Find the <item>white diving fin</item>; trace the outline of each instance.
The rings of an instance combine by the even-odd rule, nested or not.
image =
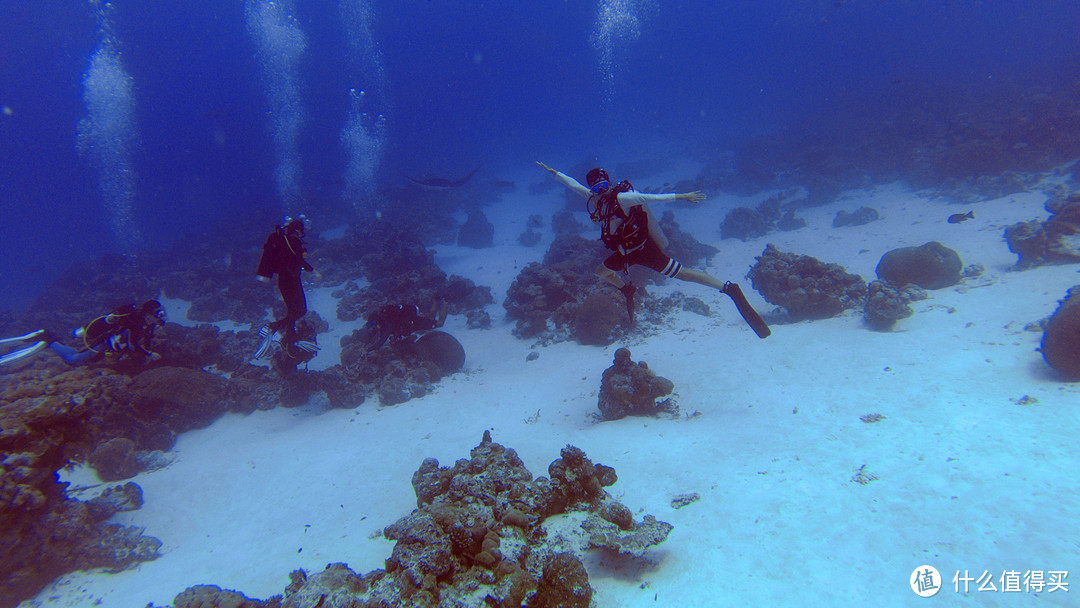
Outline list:
[[[30,356],[39,351],[48,345],[45,341],[40,341],[31,345],[12,352],[0,357],[0,365],[8,364]]]
[[[270,331],[268,327],[263,327],[258,334],[264,339],[253,355],[253,359],[260,360],[267,357],[274,348],[280,344],[281,337],[279,333]]]
[[[44,330],[37,330],[21,336],[0,339],[0,345],[22,342],[27,342],[33,339],[44,335]]]

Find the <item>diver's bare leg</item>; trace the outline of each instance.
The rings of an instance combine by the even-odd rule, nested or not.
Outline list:
[[[721,290],[725,287],[726,281],[721,281],[705,273],[687,268],[683,266],[675,278],[686,281],[694,282],[700,284],[716,289]]]

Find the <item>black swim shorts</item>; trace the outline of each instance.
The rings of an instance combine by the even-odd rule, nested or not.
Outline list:
[[[675,277],[681,269],[681,263],[666,255],[650,236],[641,248],[625,255],[619,252],[615,252],[604,261],[604,265],[609,269],[618,272],[622,271],[632,265],[641,265],[652,269],[668,277]]]

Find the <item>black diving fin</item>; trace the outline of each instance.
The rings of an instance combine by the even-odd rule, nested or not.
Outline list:
[[[764,339],[770,335],[771,331],[766,323],[747,301],[740,287],[736,284],[728,281],[720,291],[729,296],[733,301],[741,315],[759,338]]]

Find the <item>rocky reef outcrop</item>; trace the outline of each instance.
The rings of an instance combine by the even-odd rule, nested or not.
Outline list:
[[[672,393],[675,385],[668,379],[658,376],[650,370],[644,361],[634,362],[631,358],[631,351],[625,348],[618,348],[615,353],[613,365],[603,372],[598,400],[598,406],[604,419],[609,420],[616,420],[630,415],[651,416],[661,413],[677,414],[677,407],[671,399],[658,400]]]
[[[359,252],[359,272],[351,278],[362,276],[371,283],[362,289],[354,283],[346,283],[343,289],[332,294],[338,298],[337,319],[344,321],[354,321],[385,305],[411,304],[425,310],[435,298],[441,298],[449,304],[448,314],[461,314],[478,313],[488,304],[494,301],[489,288],[476,286],[471,280],[455,276],[449,276],[434,262],[434,251],[427,249],[418,236],[402,229],[383,228],[364,235],[366,245]]]
[[[438,331],[427,332],[418,338],[407,337],[390,340],[378,348],[368,346],[368,335],[364,329],[359,329],[341,339],[341,379],[347,388],[377,395],[382,405],[396,405],[428,394],[435,383],[445,376],[460,370],[465,360],[465,351],[456,338],[444,332]]]
[[[487,248],[492,246],[495,228],[482,210],[476,209],[468,213],[467,219],[461,227],[458,234],[457,244],[464,247],[477,248]]]
[[[781,218],[780,201],[776,199],[768,199],[754,208],[748,207],[737,207],[728,212],[720,226],[721,239],[736,238],[745,241],[764,236],[776,229],[776,222]]]
[[[841,210],[837,211],[832,222],[832,227],[857,226],[863,225],[879,219],[879,213],[874,208],[863,206],[852,212]]]
[[[259,246],[253,242],[251,251],[208,238],[166,261],[153,252],[134,257],[105,256],[94,264],[80,266],[78,280],[49,287],[27,313],[17,319],[0,316],[0,327],[14,333],[24,333],[28,327],[46,327],[59,336],[87,321],[87,315],[131,299],[159,297],[159,293],[193,300],[188,318],[215,321],[251,322],[253,330],[264,322],[269,308],[279,316],[285,314],[277,291],[251,278]],[[256,331],[239,329],[224,331],[208,323],[193,328],[170,323],[156,331],[153,347],[163,358],[149,365],[135,365],[122,358],[106,365],[132,379],[158,368],[176,368],[171,375],[208,370],[214,378],[192,375],[195,398],[211,393],[225,398],[202,401],[206,421],[227,410],[244,411],[305,404],[318,393],[324,393],[333,407],[355,407],[379,387],[371,383],[356,382],[351,359],[324,370],[307,370],[305,363],[314,356],[298,349],[276,349],[270,360],[271,370],[251,364],[251,354],[260,342]],[[484,309],[492,300],[490,290],[461,277],[447,276],[434,262],[434,255],[408,227],[377,221],[347,227],[342,237],[326,241],[313,234],[309,240],[309,257],[322,274],[309,276],[308,282],[341,282],[342,287],[333,294],[339,300],[336,314],[341,321],[357,320],[386,304],[415,303],[425,309],[434,301],[446,302],[449,315],[466,315],[470,328],[490,327],[490,317]],[[386,362],[395,377],[412,372],[418,381],[416,390],[394,391],[396,402],[426,393],[445,372],[431,373],[413,368],[413,362],[440,356],[447,350],[423,344],[425,354]],[[295,325],[298,338],[316,343],[329,324],[311,310]],[[30,368],[60,373],[67,369],[46,352],[20,364],[20,369]],[[208,392],[202,390],[203,380],[221,385]],[[193,415],[194,401],[179,410]],[[354,279],[365,278],[371,283],[361,288]],[[157,407],[152,402],[143,401],[143,407]],[[222,261],[220,251],[231,251]],[[382,359],[392,358],[392,352],[383,354]],[[446,360],[436,364],[445,369]],[[222,245],[217,251],[210,244]]]
[[[790,189],[767,198],[755,207],[738,207],[728,212],[720,226],[721,239],[736,238],[745,241],[764,236],[776,230],[792,231],[806,226],[806,221],[795,217],[796,209],[806,203],[804,190],[799,189]]]
[[[940,289],[954,285],[961,280],[963,273],[963,266],[959,253],[937,241],[932,241],[919,246],[894,249],[884,254],[876,268],[877,277],[897,286],[913,284],[925,289]]]
[[[606,257],[607,251],[601,243],[574,235],[563,234],[557,237],[549,248],[542,263],[530,263],[521,270],[509,288],[503,305],[507,312],[507,318],[515,322],[514,332],[518,337],[530,338],[559,331],[568,331],[575,318],[577,309],[588,295],[601,288],[594,272],[595,267]]]
[[[132,483],[107,489],[97,498],[84,502],[68,496],[66,483],[60,483],[56,472],[71,460],[83,460],[92,450],[98,438],[125,436],[124,412],[111,413],[111,406],[122,406],[127,380],[124,376],[80,368],[77,373],[40,383],[27,376],[23,382],[13,383],[0,394],[0,522],[0,553],[0,606],[8,608],[30,597],[58,576],[77,570],[97,568],[118,571],[157,557],[161,542],[151,537],[143,536],[140,529],[105,523],[116,512],[138,509],[142,504],[141,489]],[[129,432],[141,441],[152,442],[158,437],[170,442],[168,429],[135,421]]]
[[[468,327],[485,328],[490,326],[490,318],[484,308],[493,301],[489,288],[477,286],[472,280],[446,274],[434,261],[434,252],[426,248],[419,236],[408,230],[381,224],[363,233],[365,246],[360,246],[358,272],[371,283],[363,288],[354,281],[347,281],[331,295],[339,299],[336,314],[340,321],[360,321],[386,305],[414,305],[426,315],[433,302],[446,304],[448,314],[466,316]],[[444,332],[432,332],[417,339],[393,340],[373,349],[367,346],[367,330],[362,328],[341,339],[341,365],[309,378],[307,383],[295,382],[297,403],[303,403],[312,393],[322,390],[330,397],[332,405],[345,401],[355,405],[363,401],[365,395],[376,394],[384,405],[398,404],[427,394],[441,377],[459,370],[464,362],[464,352],[457,340]]]
[[[1075,286],[1069,290],[1057,309],[1046,323],[1040,349],[1047,364],[1052,368],[1064,379],[1070,381],[1080,381],[1080,286]]]
[[[810,256],[780,251],[773,244],[769,244],[747,275],[751,279],[753,288],[760,292],[769,303],[783,307],[788,321],[811,320],[829,318],[849,309],[864,306],[867,294],[867,283],[858,275],[850,274],[839,264],[822,262]],[[772,315],[772,322],[785,320],[783,316]]]
[[[673,527],[647,514],[638,522],[629,509],[603,490],[617,481],[614,469],[592,462],[580,449],[568,445],[548,468],[548,477],[533,478],[514,450],[493,442],[487,430],[480,444],[471,450],[470,457],[445,468],[432,458],[425,459],[411,480],[417,496],[417,509],[384,529],[384,537],[396,542],[384,569],[360,575],[343,563],[329,564],[321,573],[294,571],[283,595],[261,600],[206,585],[193,586],[176,597],[174,608],[229,606],[252,608],[347,606],[359,608],[433,608],[440,605],[467,608],[541,608],[546,607],[589,608],[593,594],[581,556],[590,549],[613,552],[631,559],[644,557],[649,548],[665,540]]]
[[[1010,251],[1018,255],[1016,268],[1022,270],[1042,265],[1074,263],[1080,262],[1080,192],[1058,191],[1053,193],[1044,208],[1051,214],[1045,221],[1036,221],[1021,222],[1006,228],[1005,235]]]
[[[151,367],[131,376],[101,365],[69,368],[49,357],[10,370],[0,380],[0,507],[4,524],[0,529],[0,549],[7,557],[0,566],[0,602],[27,599],[56,577],[74,570],[98,568],[120,570],[157,557],[159,542],[136,529],[104,523],[114,512],[140,508],[142,495],[137,485],[130,483],[85,503],[66,494],[67,485],[58,481],[57,471],[71,463],[86,463],[96,470],[103,481],[121,481],[145,470],[162,466],[179,433],[206,426],[226,411],[244,412],[278,406],[279,388],[237,375],[229,378],[197,369],[168,366]]]
[[[89,464],[103,481],[119,481],[165,463],[178,434],[206,426],[223,414],[306,404],[315,393],[325,393],[332,407],[355,407],[377,388],[398,401],[425,393],[439,378],[460,368],[464,357],[459,342],[443,333],[429,334],[397,359],[392,351],[381,361],[379,371],[402,369],[384,384],[357,381],[356,370],[340,364],[318,371],[302,368],[309,356],[290,357],[277,350],[270,369],[251,364],[251,355],[260,340],[255,330],[222,330],[208,323],[191,328],[170,322],[156,331],[152,348],[162,359],[145,364],[122,357],[69,368],[48,350],[6,366],[0,378],[0,513],[0,549],[6,558],[0,566],[0,606],[9,606],[30,596],[54,578],[72,570],[93,568],[122,569],[156,556],[160,543],[137,530],[103,524],[118,509],[138,508],[141,500],[116,501],[116,493],[84,503],[68,495],[56,472],[70,464]],[[73,346],[70,330],[123,303],[162,297],[189,300],[188,319],[209,322],[231,321],[257,328],[266,320],[268,308],[277,316],[285,314],[278,291],[254,279],[263,233],[230,230],[186,238],[167,251],[145,251],[133,256],[110,255],[72,267],[25,311],[0,315],[0,335],[15,336],[43,327]],[[343,285],[338,315],[358,319],[366,310],[406,297],[448,301],[450,314],[467,314],[471,328],[491,323],[483,307],[492,301],[490,290],[458,277],[446,277],[415,233],[430,234],[406,222],[374,221],[347,227],[342,237],[327,241],[316,234],[308,235],[309,258],[321,274],[304,275],[308,284]],[[311,311],[296,327],[299,338],[314,341],[329,325]],[[430,227],[453,225],[429,210],[419,217]],[[124,496],[137,497],[138,487],[124,486]],[[371,282],[366,288],[351,283],[362,276]],[[398,380],[405,375],[412,379],[405,391]]]
[[[541,215],[533,214],[528,217],[524,231],[518,237],[519,244],[528,247],[532,247],[536,245],[541,241],[542,237],[540,230],[543,226],[543,219]]]
[[[576,309],[574,319],[570,328],[574,337],[583,345],[607,346],[623,333],[623,329],[629,320],[625,298],[621,293],[611,289],[599,289],[590,293]]]
[[[521,270],[509,288],[503,305],[507,312],[507,318],[515,322],[514,334],[522,338],[538,338],[554,341],[573,339],[585,345],[609,345],[626,334],[630,329],[625,299],[621,293],[597,278],[595,270],[611,252],[598,240],[582,238],[575,233],[562,233],[557,236],[546,253],[542,263],[531,263]],[[662,217],[660,224],[669,240],[668,253],[688,266],[702,264],[719,250],[699,242],[680,228],[669,210]],[[635,302],[639,324],[650,323],[652,318],[674,310],[669,300],[646,302],[645,285],[663,280],[662,275],[641,267],[631,267],[630,278],[638,287]],[[648,311],[653,315],[639,314]]]
[[[690,267],[695,267],[703,265],[720,250],[716,248],[700,242],[689,233],[685,232],[676,221],[674,212],[667,208],[663,213],[659,221],[659,225],[668,239],[669,244],[665,252],[671,257]]]
[[[868,285],[868,294],[864,310],[864,320],[870,328],[879,331],[888,331],[894,328],[897,321],[911,316],[914,312],[910,305],[911,302],[926,299],[927,295],[923,289],[915,285],[910,284],[897,287],[885,281],[875,280]]]
[[[98,497],[86,502],[67,497],[65,491],[67,484],[59,482],[49,461],[53,454],[16,453],[4,452],[0,464],[0,546],[4,559],[0,561],[0,608],[13,608],[21,601],[32,597],[52,580],[68,572],[101,568],[109,572],[118,572],[159,557],[160,540],[143,535],[140,528],[104,523],[117,512],[135,510],[142,506],[141,488],[133,483],[108,488]]]

